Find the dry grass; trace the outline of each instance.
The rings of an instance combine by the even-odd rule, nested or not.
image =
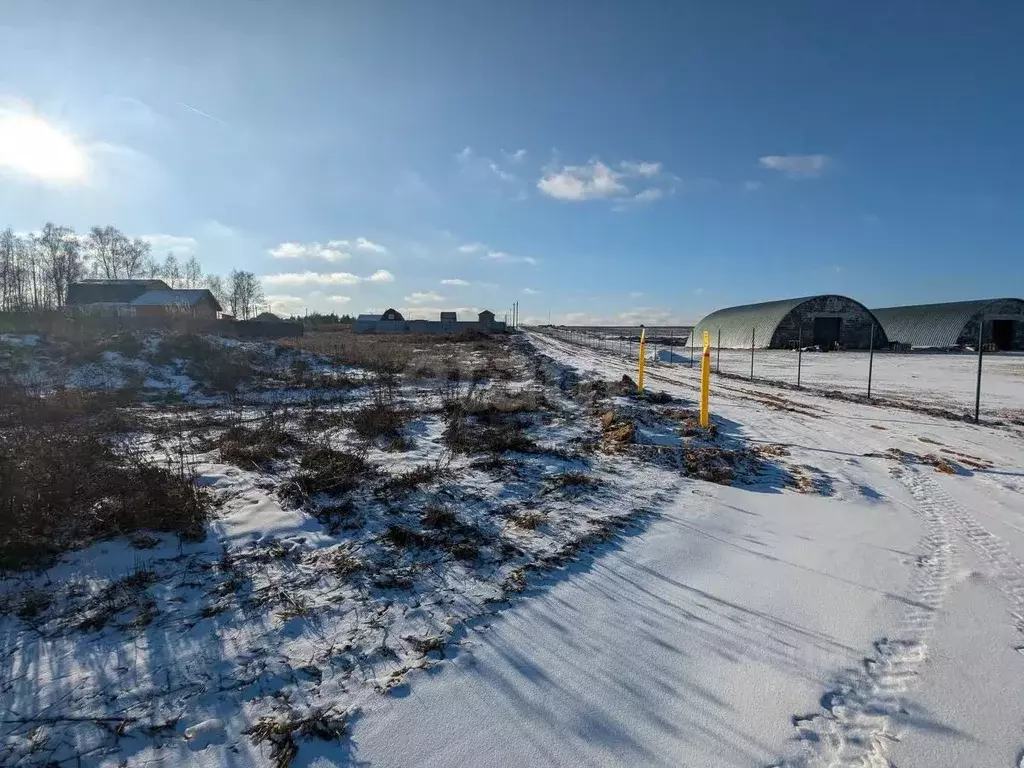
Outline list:
[[[270,744],[270,758],[274,768],[286,768],[291,765],[298,752],[296,737],[320,739],[326,741],[339,741],[344,737],[347,727],[347,717],[345,713],[338,713],[333,706],[322,709],[318,708],[310,711],[308,715],[302,717],[291,711],[279,717],[263,717],[256,723],[243,731],[255,745]]]
[[[267,469],[274,461],[287,456],[287,448],[297,448],[300,442],[287,431],[286,425],[272,413],[259,420],[255,427],[236,425],[223,432],[218,440],[221,460],[246,469]]]
[[[294,486],[303,497],[308,497],[321,493],[335,495],[344,494],[355,490],[363,483],[374,478],[378,470],[360,454],[339,451],[323,446],[316,446],[307,450],[300,459],[299,470],[294,477]]]
[[[400,430],[407,424],[411,416],[406,410],[397,407],[392,398],[380,398],[369,404],[348,414],[348,423],[360,438],[368,440],[399,437]]]
[[[187,460],[174,467],[159,466],[114,439],[120,426],[117,413],[110,413],[91,398],[25,399],[9,391],[0,395],[0,568],[19,568],[44,562],[54,554],[105,538],[148,530],[174,532],[187,539],[202,539],[211,502],[206,492],[196,486]]]

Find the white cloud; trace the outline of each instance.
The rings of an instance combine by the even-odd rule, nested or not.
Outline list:
[[[385,247],[364,237],[358,237],[353,241],[346,239],[332,239],[324,243],[314,241],[306,242],[290,241],[281,243],[267,251],[275,259],[317,259],[332,262],[351,258],[351,254],[346,250],[351,248],[382,254],[388,252]]]
[[[640,176],[648,178],[654,177],[661,172],[662,166],[662,162],[648,162],[624,161],[620,163],[620,167],[626,174]]]
[[[646,294],[642,291],[633,291],[628,294],[630,299],[631,298],[637,298],[641,297]]]
[[[355,247],[360,250],[364,250],[382,254],[387,253],[387,248],[382,245],[369,240],[363,237],[358,237],[355,242]]]
[[[478,242],[473,242],[458,246],[458,251],[461,253],[474,253],[482,251],[486,248],[485,244]]]
[[[581,166],[564,166],[559,172],[548,172],[537,183],[537,188],[543,193],[556,199],[571,201],[582,201],[619,196],[628,193],[628,188],[621,182],[622,174],[612,169],[603,163],[596,160]]]
[[[352,273],[344,272],[320,273],[309,271],[295,273],[282,273],[270,275],[266,275],[261,278],[264,283],[271,286],[336,285],[355,285],[364,279]]]
[[[537,295],[541,294],[541,291],[536,289],[530,288],[524,288],[522,293],[526,295]]]
[[[691,290],[691,293],[694,295],[700,296],[704,294],[704,288],[700,287],[696,287]]]
[[[522,163],[525,159],[528,152],[524,149],[520,148],[515,151],[510,153],[503,151],[501,152],[506,161],[513,163]]]
[[[387,270],[379,269],[366,279],[371,282],[384,283],[389,283],[394,281],[394,275]]]
[[[484,260],[507,263],[523,263],[535,265],[539,262],[537,258],[526,256],[517,256],[501,251],[489,251],[481,257]]]
[[[308,302],[306,298],[297,296],[282,294],[271,294],[265,296],[265,300],[270,306],[271,311],[276,314],[288,316],[302,314],[307,307]]]
[[[90,151],[72,135],[63,131],[44,118],[36,115],[26,106],[14,104],[7,106],[0,104],[0,172],[5,171],[48,184],[63,186],[85,185],[89,180],[91,168]]]
[[[471,283],[465,280],[456,278],[449,278],[447,279],[443,279],[439,282],[443,285],[454,286],[467,286]]]
[[[662,198],[664,194],[664,190],[652,187],[643,190],[633,197],[636,202],[641,203],[651,202]]]
[[[762,182],[755,180],[748,180],[743,182],[743,189],[746,191],[755,191],[760,190],[763,186]]]
[[[265,297],[271,307],[271,311],[280,315],[300,316],[307,312],[331,312],[350,302],[352,298],[342,295],[325,295],[321,290],[314,290],[303,296],[287,294],[270,294]]]
[[[150,244],[154,257],[171,253],[178,257],[190,255],[194,253],[198,244],[195,238],[186,236],[177,236],[166,234],[147,234],[139,237]]]
[[[350,253],[340,250],[350,244],[344,240],[332,240],[325,244],[317,242],[283,242],[267,251],[274,259],[299,259],[322,260],[329,262],[339,261],[351,258]]]
[[[477,154],[468,146],[455,155],[462,173],[465,177],[478,182],[489,183],[495,178],[502,182],[500,186],[509,185],[513,187],[522,187],[522,181],[516,174],[504,168],[492,158]],[[510,155],[503,150],[502,154],[508,163],[519,163],[525,156],[525,150],[520,150]],[[499,190],[499,194],[504,194],[503,190]],[[521,189],[519,194],[523,194]]]
[[[829,156],[821,154],[811,154],[813,155],[764,156],[758,159],[760,167],[781,172],[792,178],[811,178],[819,176],[830,166],[832,161]]]
[[[428,291],[426,292],[415,292],[405,297],[405,301],[411,304],[423,304],[427,302],[437,302],[444,301],[446,298],[432,291]]]

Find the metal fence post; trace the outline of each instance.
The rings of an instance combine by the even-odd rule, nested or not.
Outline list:
[[[718,330],[718,337],[716,357],[716,373],[720,373],[720,362],[721,340],[721,327]]]
[[[752,381],[754,377],[754,355],[755,341],[756,327],[752,328],[751,353],[750,378]]]
[[[977,377],[976,392],[975,415],[974,419],[975,423],[979,423],[980,411],[980,396],[982,376],[983,348],[983,340],[985,319],[982,317],[980,322],[978,344],[978,358]]]
[[[695,327],[689,331],[690,339],[690,366],[692,370],[694,363],[694,343]]]
[[[872,379],[873,369],[873,344],[875,332],[875,327],[873,321],[871,327],[869,354],[869,370],[867,390],[867,396],[870,400],[871,394]]]
[[[798,330],[798,362],[797,381],[796,385],[799,390],[801,385],[802,353],[802,323]]]
[[[671,364],[675,361],[673,360],[674,352],[674,328],[670,333],[670,344],[669,349],[670,353],[669,358],[669,364]]]

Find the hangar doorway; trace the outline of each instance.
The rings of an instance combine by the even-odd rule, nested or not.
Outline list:
[[[842,318],[838,317],[814,317],[812,343],[823,350],[832,350],[836,348],[841,337],[842,323]]]
[[[992,319],[991,337],[992,342],[996,349],[1000,351],[1010,350],[1013,346],[1014,330],[1014,321],[1011,319]]]

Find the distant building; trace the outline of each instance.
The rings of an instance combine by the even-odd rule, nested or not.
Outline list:
[[[880,308],[872,310],[884,329],[889,341],[904,347],[946,349],[968,347],[977,348],[980,324],[984,324],[984,344],[997,350],[1024,350],[1024,300],[1016,298],[993,299],[910,306]]]
[[[439,321],[417,320],[406,320],[397,310],[389,309],[381,315],[359,314],[353,327],[353,333],[457,333],[462,331],[471,330],[487,333],[500,333],[506,331],[506,324],[495,320],[495,314],[487,310],[480,312],[476,321],[458,321],[456,312],[441,312]]]
[[[68,290],[67,305],[80,308],[92,305],[125,305],[150,290],[171,290],[169,285],[159,279],[86,279],[70,285]]]
[[[214,295],[208,289],[171,289],[162,279],[134,280],[86,280],[71,284],[68,294],[68,307],[74,311],[88,314],[112,316],[163,317],[188,316],[195,318],[216,320],[223,309]]]
[[[701,340],[703,331],[708,331],[712,345],[720,345],[725,348],[793,349],[798,345],[819,347],[824,350],[838,349],[868,349],[873,340],[876,349],[888,346],[885,331],[871,311],[855,300],[840,295],[820,295],[732,307],[715,311],[701,320],[693,330],[694,339]]]

